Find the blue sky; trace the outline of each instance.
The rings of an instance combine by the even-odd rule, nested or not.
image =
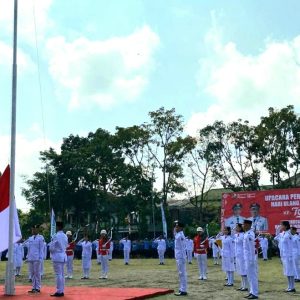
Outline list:
[[[184,116],[187,132],[193,134],[201,127],[218,119],[231,121],[241,117],[255,123],[272,106],[280,108],[289,104],[295,105],[296,111],[300,111],[300,23],[299,18],[300,2],[296,0],[285,1],[237,1],[188,0],[184,1],[154,0],[116,0],[112,1],[46,0],[19,0],[18,71],[17,172],[17,205],[23,209],[27,205],[20,195],[20,189],[23,184],[21,174],[29,176],[41,166],[38,161],[39,151],[52,146],[59,149],[62,138],[71,134],[83,134],[101,127],[113,132],[115,126],[129,126],[147,121],[149,111],[158,109],[161,105],[167,108],[175,107],[177,112]],[[10,106],[11,85],[12,5],[6,0],[0,0],[0,53],[0,169],[4,169],[9,160]],[[39,84],[39,75],[41,80],[41,94]]]

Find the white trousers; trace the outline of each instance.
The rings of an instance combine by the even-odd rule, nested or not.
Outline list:
[[[112,259],[113,248],[112,250],[110,247],[108,256],[109,260],[113,260]]]
[[[179,277],[179,290],[183,292],[187,292],[187,279],[186,264],[186,260],[184,259],[176,259],[177,269]]]
[[[206,277],[207,271],[207,254],[197,254],[197,260],[199,272],[199,277]]]
[[[53,262],[53,267],[56,278],[56,292],[59,293],[63,293],[64,291],[65,282],[64,273],[64,262]]]
[[[67,267],[67,275],[69,276],[73,276],[73,265],[74,255],[69,255],[71,256],[67,256],[66,269]]]
[[[42,258],[40,265],[40,273],[42,277],[44,274],[44,261]]]
[[[187,254],[187,259],[188,263],[192,262],[192,255],[193,251],[191,250],[186,250]]]
[[[293,255],[293,261],[294,269],[295,279],[300,279],[300,257],[299,255],[295,255],[294,257]]]
[[[264,247],[263,246],[262,251],[263,259],[268,259],[268,254],[267,256],[268,248]]]
[[[40,290],[41,288],[41,275],[40,270],[41,272],[41,266],[40,268],[41,261],[39,260],[35,261],[28,261],[30,274],[30,278],[32,279],[32,289],[36,289]]]
[[[164,263],[164,259],[165,249],[159,249],[157,250],[158,252],[159,262],[162,263]]]
[[[109,265],[108,260],[109,262],[109,255],[101,255],[100,257],[101,265],[101,269],[102,275],[107,275],[109,270]]]
[[[257,296],[258,296],[258,276],[257,263],[256,261],[251,264],[250,265],[248,261],[246,261],[246,268],[247,276],[249,287],[249,292],[254,295]]]
[[[130,254],[130,250],[129,249],[125,249],[123,250],[124,256],[124,261],[125,263],[129,263]]]

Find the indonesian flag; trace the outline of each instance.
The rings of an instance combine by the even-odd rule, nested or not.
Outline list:
[[[9,202],[10,180],[10,169],[8,165],[4,172],[0,178],[0,252],[4,251],[4,250],[8,249],[9,239]],[[21,234],[18,217],[17,210],[14,206],[14,220],[13,241],[14,243],[21,239],[22,235]]]

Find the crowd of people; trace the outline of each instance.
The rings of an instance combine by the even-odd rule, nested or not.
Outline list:
[[[164,265],[167,248],[173,250],[179,276],[179,291],[174,295],[181,296],[187,295],[187,280],[186,263],[191,264],[194,257],[197,262],[199,273],[199,280],[207,280],[207,263],[208,253],[211,253],[215,265],[221,264],[226,277],[225,287],[232,287],[234,283],[234,274],[240,275],[240,287],[236,290],[249,293],[244,297],[250,299],[257,299],[259,291],[258,284],[258,257],[260,253],[264,261],[268,260],[268,247],[272,240],[264,234],[258,234],[254,231],[252,220],[246,219],[242,223],[237,223],[235,227],[226,226],[218,235],[209,237],[201,226],[196,229],[197,235],[192,239],[184,236],[184,224],[177,221],[174,227],[174,239],[165,240],[162,235],[151,241],[145,240],[141,243],[133,242],[127,236],[118,241],[113,241],[105,229],[101,230],[99,239],[92,241],[86,233],[78,242],[71,231],[63,232],[63,222],[57,222],[57,232],[51,239],[50,243],[46,243],[43,236],[39,232],[39,226],[32,227],[32,235],[24,242],[18,241],[14,246],[14,256],[15,276],[19,276],[25,257],[28,267],[28,279],[32,284],[32,288],[29,293],[41,293],[41,281],[44,270],[44,262],[49,251],[56,279],[56,291],[50,296],[57,297],[64,296],[65,279],[73,279],[73,265],[76,249],[81,252],[82,268],[82,280],[89,279],[92,265],[93,250],[96,254],[97,262],[100,266],[99,279],[108,279],[109,265],[115,251],[122,251],[125,265],[130,264],[131,250],[140,251],[144,254],[155,249],[160,265]],[[283,268],[283,272],[287,279],[288,285],[286,293],[295,293],[295,282],[300,282],[300,238],[295,227],[290,227],[289,221],[282,221],[281,230],[277,234],[274,239],[278,246]]]

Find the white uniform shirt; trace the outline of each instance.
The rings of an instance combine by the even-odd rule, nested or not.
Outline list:
[[[243,247],[244,259],[247,261],[252,261],[256,260],[255,245],[255,235],[253,231],[254,230],[248,230],[248,231],[244,233]]]
[[[182,231],[175,233],[175,245],[174,249],[175,253],[175,259],[185,259],[186,257],[186,239],[184,235],[183,231]]]
[[[237,223],[243,224],[242,223],[244,222],[245,218],[242,216],[232,216],[226,219],[225,220],[225,225],[226,227],[230,227],[231,229],[235,228]]]
[[[238,232],[240,233],[236,233],[235,236],[234,240],[235,244],[235,255],[236,257],[240,257],[244,255],[243,249],[244,233],[245,232]]]
[[[268,239],[264,237],[260,238],[259,239],[260,245],[262,249],[268,249]]]
[[[186,239],[186,250],[191,251],[193,251],[194,245],[193,240],[191,239]]]
[[[157,245],[158,243],[157,250],[166,250],[166,243],[164,239],[159,239],[157,240],[156,241]]]
[[[225,257],[234,258],[235,254],[235,249],[234,240],[231,236],[227,235],[225,235],[221,237],[222,241],[222,256]]]
[[[15,243],[14,246],[14,265],[17,266],[21,266],[23,264],[24,252],[24,248],[22,243]]]
[[[266,218],[261,216],[256,216],[258,217],[255,217],[247,218],[252,221],[252,226],[251,228],[256,231],[264,231],[268,230],[268,222]]]
[[[28,240],[27,239],[26,245],[28,249],[27,258],[28,261],[35,261],[42,260],[44,256],[44,237],[41,235],[39,234],[31,236]]]
[[[63,262],[67,261],[66,250],[66,249],[68,245],[68,239],[66,235],[63,231],[58,231],[52,238],[51,242],[49,244],[49,251],[50,249],[51,258],[53,262]]]
[[[80,245],[81,245],[82,249],[82,257],[85,258],[91,258],[92,256],[92,243],[89,241],[82,241],[77,244]]]
[[[123,250],[129,250],[130,252],[131,248],[131,240],[128,239],[126,240],[127,239],[123,239],[119,242],[123,244]]]
[[[300,236],[298,234],[294,234],[292,237],[293,245],[293,256],[295,257],[299,257],[300,255]]]
[[[292,235],[290,232],[290,230],[286,231],[284,231],[280,233],[281,247],[281,252],[280,250],[281,257],[286,258],[284,257],[291,258],[293,255],[293,246]]]

